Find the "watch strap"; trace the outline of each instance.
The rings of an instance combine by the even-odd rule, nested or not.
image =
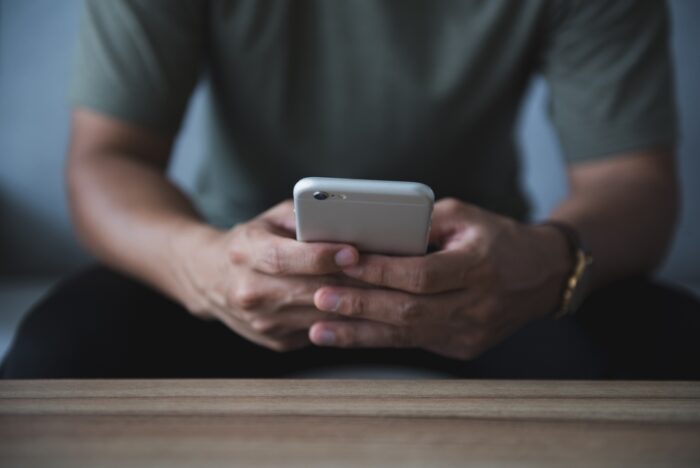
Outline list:
[[[582,301],[582,290],[585,285],[588,275],[588,269],[592,262],[592,255],[590,250],[582,240],[579,234],[574,228],[567,224],[559,221],[547,220],[539,225],[550,226],[560,231],[566,239],[574,261],[574,265],[572,271],[565,284],[560,305],[554,314],[554,318],[561,318],[575,313]]]

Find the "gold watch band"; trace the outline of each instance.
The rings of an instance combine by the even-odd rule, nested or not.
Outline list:
[[[547,221],[540,224],[558,229],[565,237],[574,257],[574,267],[572,272],[565,284],[560,305],[555,311],[553,317],[557,319],[574,314],[583,301],[583,294],[587,281],[589,269],[593,262],[592,254],[582,241],[575,229],[564,223],[557,221]]]
[[[563,293],[560,308],[554,313],[554,318],[558,319],[574,313],[578,307],[574,307],[574,305],[578,306],[578,303],[574,304],[575,293],[580,290],[580,286],[585,273],[588,267],[592,262],[592,258],[581,250],[577,250],[576,255],[576,263],[572,274],[567,281]]]

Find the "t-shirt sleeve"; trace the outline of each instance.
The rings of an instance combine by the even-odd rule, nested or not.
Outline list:
[[[189,99],[201,71],[206,17],[204,7],[207,2],[195,0],[86,0],[82,21],[74,73],[68,98],[74,106],[85,107],[134,124],[144,126],[166,134],[173,134],[178,130]]]
[[[551,22],[543,59],[543,73],[549,85],[550,92],[549,113],[557,132],[566,158],[572,162],[594,159],[627,151],[673,146],[677,138],[677,128],[672,69],[669,47],[669,23],[666,5],[662,0],[582,0],[562,2],[552,10]]]

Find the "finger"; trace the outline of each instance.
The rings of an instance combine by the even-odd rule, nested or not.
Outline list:
[[[259,215],[258,218],[263,219],[267,219],[274,222],[280,222],[294,216],[294,207],[292,199],[287,199],[273,206]]]
[[[250,327],[257,332],[275,338],[283,338],[302,331],[308,331],[313,324],[320,321],[333,319],[333,315],[308,307],[296,307],[287,309],[271,314],[261,314],[251,321]]]
[[[301,330],[288,334],[283,337],[274,337],[260,333],[253,329],[250,324],[236,318],[224,311],[218,311],[217,315],[219,320],[229,327],[235,333],[251,342],[263,347],[279,352],[289,351],[301,348],[310,344],[310,340],[308,334],[308,329]]]
[[[381,255],[363,255],[357,265],[343,269],[344,274],[376,286],[400,290],[416,294],[430,294],[449,291],[463,288],[467,286],[470,273],[477,262],[476,256],[469,251],[455,250],[445,250],[418,257],[393,257]]]
[[[231,258],[234,263],[244,262],[257,271],[273,275],[314,275],[327,274],[340,271],[342,268],[357,264],[359,254],[356,248],[350,245],[333,243],[309,243],[301,242],[274,234],[265,225],[252,225],[244,231],[245,238],[239,240],[232,248]]]
[[[339,275],[303,276],[290,277],[290,282],[284,285],[284,289],[278,289],[278,294],[284,294],[280,297],[284,304],[299,306],[314,306],[314,297],[317,290],[326,287],[342,287],[362,289],[367,289],[371,287],[367,284],[341,274]]]
[[[288,234],[295,234],[296,226],[293,201],[291,200],[286,200],[274,206],[263,213],[257,218],[284,230]]]
[[[224,310],[238,319],[249,323],[257,316],[274,315],[291,308],[298,307],[318,311],[314,303],[314,293],[321,288],[329,286],[341,286],[363,288],[364,284],[340,274],[313,276],[294,276],[280,277],[254,272],[240,278],[235,283],[228,294],[210,298],[210,307],[214,307]]]
[[[311,344],[308,334],[308,330],[303,330],[282,338],[271,341],[273,342],[267,347],[278,352],[288,352],[303,348]]]
[[[442,245],[444,238],[456,230],[460,216],[456,212],[456,207],[447,202],[443,199],[438,201],[434,205],[431,222],[431,228],[429,236],[429,242],[435,245]]]
[[[312,343],[319,346],[328,346],[346,348],[385,347],[396,347],[401,348],[414,347],[413,341],[407,329],[386,324],[367,321],[345,322],[325,321],[314,324],[309,331],[309,337]]]
[[[442,323],[453,315],[451,311],[458,303],[453,294],[434,296],[417,296],[398,291],[382,289],[365,289],[330,287],[323,287],[317,291],[314,297],[314,303],[319,310],[357,319],[365,319],[400,326],[418,326],[422,324]]]
[[[482,211],[477,207],[473,205],[465,203],[453,198],[444,198],[435,203],[432,219],[432,224],[429,239],[429,243],[448,249],[453,242],[457,241],[457,243],[462,244],[470,239],[478,227],[480,220]]]
[[[235,333],[253,343],[269,348],[272,341],[271,339],[252,330],[249,324],[244,321],[233,316],[224,310],[217,310],[217,318]]]
[[[254,272],[234,283],[227,305],[234,309],[242,309],[246,311],[254,311],[260,313],[275,313],[282,308],[292,306],[305,306],[309,308],[314,308],[314,294],[318,289],[328,286],[340,286],[360,288],[367,288],[366,284],[341,274],[319,275],[311,275],[303,276],[299,275],[282,277]]]

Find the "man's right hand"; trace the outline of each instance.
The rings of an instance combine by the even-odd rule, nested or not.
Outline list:
[[[208,226],[200,217],[187,195],[167,178],[166,173],[174,138],[88,109],[78,108],[74,110],[71,145],[66,173],[74,225],[83,244],[104,264],[130,275],[158,289],[200,317],[218,319],[249,340],[275,350],[290,350],[309,344],[308,330],[313,323],[328,316],[313,305],[313,294],[323,285],[348,285],[349,277],[334,274],[358,261],[359,254],[353,246],[327,243],[301,243],[294,239],[293,203],[285,201],[252,220],[224,232]]]
[[[184,242],[177,242],[174,257],[181,287],[178,299],[194,314],[200,317],[218,319],[240,335],[258,344],[277,351],[288,351],[309,345],[308,331],[313,323],[330,318],[329,314],[320,311],[314,306],[313,295],[322,286],[347,284],[352,280],[336,273],[358,262],[359,254],[353,246],[333,243],[304,243],[294,240],[294,218],[292,201],[285,201],[247,222],[238,225],[228,231],[219,231],[208,228],[200,230],[196,235],[183,237]]]

